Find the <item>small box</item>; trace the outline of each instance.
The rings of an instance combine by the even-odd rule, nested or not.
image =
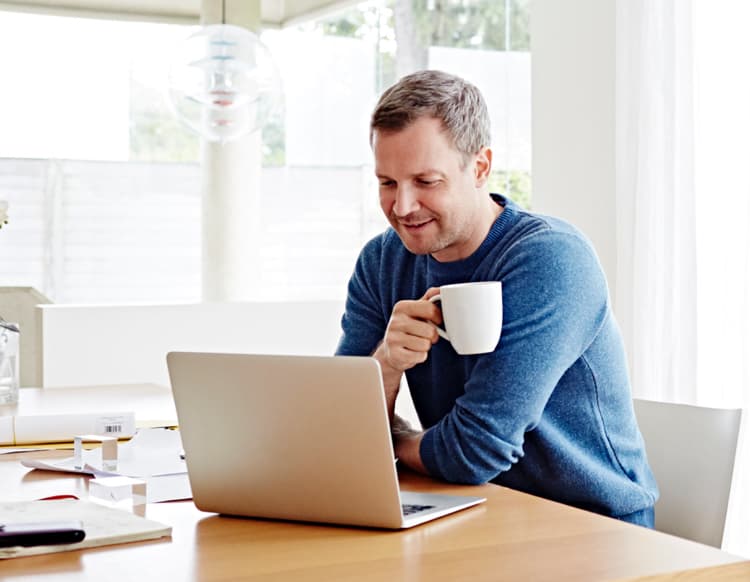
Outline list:
[[[112,507],[124,509],[135,509],[146,504],[147,498],[147,484],[145,480],[122,476],[102,477],[89,480],[89,496],[90,500]]]
[[[83,458],[83,442],[97,442],[101,443],[102,466],[102,471],[113,472],[117,472],[117,461],[118,457],[117,440],[113,437],[94,435],[76,435],[74,438],[74,465],[76,469],[83,469],[85,464]]]

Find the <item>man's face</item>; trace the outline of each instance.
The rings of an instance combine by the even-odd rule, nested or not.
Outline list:
[[[482,213],[487,212],[489,200],[484,187],[489,169],[488,149],[466,160],[454,146],[438,119],[424,116],[400,131],[375,131],[372,144],[375,160],[375,172],[379,181],[380,203],[382,210],[406,247],[415,254],[430,254],[442,263],[468,257],[477,249],[486,235]]]

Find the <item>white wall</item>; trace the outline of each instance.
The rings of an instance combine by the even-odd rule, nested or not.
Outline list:
[[[532,105],[532,144],[533,210],[567,219],[581,229],[593,242],[608,278],[610,291],[614,295],[617,262],[616,251],[615,178],[615,0],[535,0],[531,4]]]
[[[333,355],[339,336],[343,303],[336,301],[313,302],[266,302],[153,305],[40,305],[42,325],[42,387],[83,386],[145,383],[169,385],[165,358],[168,351],[212,351],[314,355]]]
[[[172,350],[309,355],[333,355],[340,335],[340,321],[344,306],[343,301],[308,301],[304,302],[261,302],[142,305],[43,305],[37,307],[41,321],[42,348],[41,365],[44,388],[151,383],[169,386],[165,357]],[[407,387],[403,386],[396,404],[396,412],[416,427],[420,426]]]

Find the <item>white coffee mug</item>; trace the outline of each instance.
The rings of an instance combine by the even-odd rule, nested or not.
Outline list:
[[[440,302],[445,330],[436,325],[439,335],[450,342],[457,353],[463,355],[487,353],[495,350],[501,335],[503,314],[502,299],[502,283],[498,281],[486,281],[454,284],[441,286],[438,294],[430,298],[431,302]]]

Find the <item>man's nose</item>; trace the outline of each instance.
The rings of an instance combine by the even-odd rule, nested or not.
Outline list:
[[[393,207],[393,211],[396,216],[403,217],[418,210],[420,206],[417,194],[411,187],[403,185],[399,185]]]

